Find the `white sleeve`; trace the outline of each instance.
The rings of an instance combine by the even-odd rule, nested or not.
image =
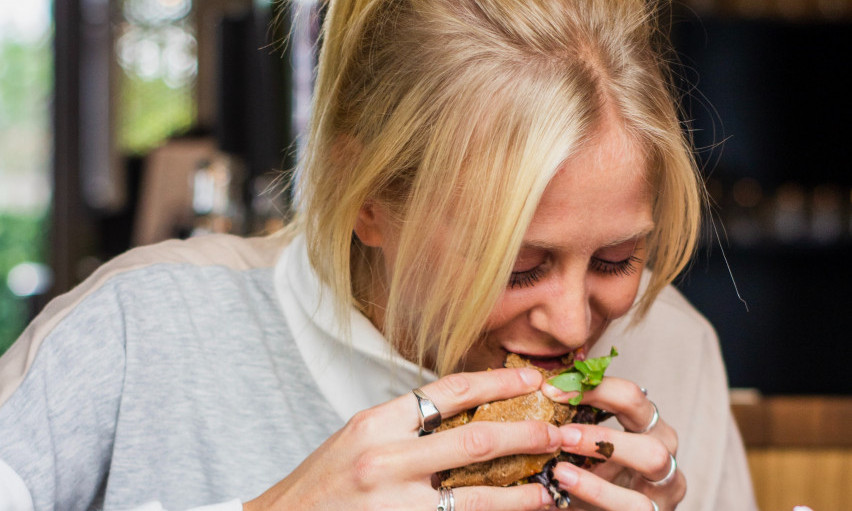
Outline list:
[[[21,477],[7,464],[0,458],[0,511],[33,511],[34,507],[30,493]]]
[[[30,493],[21,477],[6,463],[0,458],[0,511],[33,511],[34,507]],[[242,511],[242,503],[238,498],[226,502],[194,508],[186,511]],[[166,511],[160,502],[152,501],[130,511]]]

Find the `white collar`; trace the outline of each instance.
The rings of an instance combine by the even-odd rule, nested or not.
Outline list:
[[[437,378],[435,374],[402,358],[368,319],[352,306],[350,310],[351,342],[347,342],[339,319],[336,314],[331,290],[320,281],[309,261],[304,235],[298,235],[283,251],[275,268],[274,277],[275,290],[299,352],[320,390],[336,412],[346,421],[359,411],[393,399]]]

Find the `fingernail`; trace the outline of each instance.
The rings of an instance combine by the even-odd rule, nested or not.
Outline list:
[[[581,439],[582,433],[578,428],[570,426],[564,426],[561,428],[562,438],[562,446],[575,446],[579,444]]]
[[[520,374],[521,379],[526,383],[531,386],[538,386],[541,381],[541,374],[537,370],[533,369],[521,369]]]
[[[542,509],[550,509],[550,507],[553,502],[552,498],[549,491],[541,485],[541,497]]]
[[[558,397],[558,393],[561,391],[549,383],[545,382],[541,388],[542,393],[546,396],[552,399],[553,398]]]
[[[566,463],[559,463],[554,468],[554,476],[559,482],[561,488],[566,489],[573,487],[578,482],[579,476],[576,468]]]
[[[548,431],[549,439],[548,446],[550,450],[555,450],[563,446],[564,442],[564,436],[561,430],[557,427],[553,425],[548,425]]]
[[[565,392],[552,385],[546,382],[541,389],[544,395],[552,400],[561,402],[565,402],[569,399],[579,394],[573,391],[571,392]]]

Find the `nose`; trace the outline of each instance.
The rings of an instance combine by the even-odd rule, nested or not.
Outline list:
[[[587,341],[590,335],[591,325],[591,310],[588,290],[584,273],[580,275],[566,276],[555,281],[550,293],[546,293],[541,302],[529,310],[529,320],[532,327],[546,334],[561,344],[573,350],[583,346]]]

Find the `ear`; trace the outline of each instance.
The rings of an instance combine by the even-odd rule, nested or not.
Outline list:
[[[372,247],[381,247],[385,238],[386,220],[383,208],[369,200],[360,207],[357,217],[354,229],[355,234],[363,244]]]

